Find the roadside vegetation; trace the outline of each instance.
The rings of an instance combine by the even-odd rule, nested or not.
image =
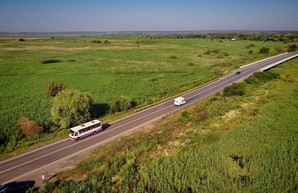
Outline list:
[[[147,132],[141,132],[132,136],[123,138],[118,141],[111,142],[95,151],[93,156],[79,164],[75,169],[58,174],[56,183],[48,182],[36,192],[43,192],[193,192],[297,192],[297,173],[298,109],[297,105],[298,85],[298,60],[294,59],[265,72],[256,73],[246,80],[228,87],[229,89],[214,94],[158,122],[152,130]],[[241,95],[237,92],[230,91],[241,91]]]
[[[107,119],[111,113],[145,106],[165,98],[202,84],[229,72],[245,64],[283,52],[289,48],[296,50],[295,38],[290,38],[288,42],[269,42],[245,40],[241,41],[223,40],[212,40],[208,38],[172,39],[149,39],[142,36],[130,35],[126,36],[108,35],[85,35],[81,36],[38,36],[34,37],[26,36],[24,41],[20,42],[21,37],[0,36],[0,120],[1,124],[0,137],[0,150],[2,155],[22,148],[27,150],[31,145],[66,137],[67,130],[59,130],[66,127],[55,118],[55,113],[51,113],[56,98],[67,86],[67,90],[76,90],[88,94],[92,100],[92,104],[89,104],[89,113],[86,119]],[[34,134],[24,134],[24,128],[17,122],[20,119],[36,126]],[[268,48],[271,52],[263,54],[258,53],[262,47]]]

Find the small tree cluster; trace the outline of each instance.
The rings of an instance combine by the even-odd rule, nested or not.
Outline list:
[[[37,134],[43,131],[44,129],[44,128],[40,126],[37,122],[33,120],[29,120],[29,119],[25,117],[21,117],[17,120],[17,124],[22,130],[22,132],[26,137]]]
[[[270,50],[270,49],[266,47],[262,47],[261,49],[260,47],[259,53],[262,54],[268,54]]]
[[[23,38],[19,38],[19,41],[22,42],[27,41]]]
[[[224,88],[223,93],[224,96],[232,96],[236,95],[241,96],[245,94],[245,89],[244,84],[240,83],[236,84],[238,83],[233,83],[232,85]]]
[[[52,82],[48,82],[45,87],[44,90],[46,95],[50,96],[55,97],[58,93],[66,88],[66,84],[62,81],[50,81]]]
[[[129,97],[121,96],[117,96],[119,97],[116,97],[112,100],[111,109],[112,112],[118,112],[125,111],[131,108],[132,107],[132,103],[131,99],[127,98]]]

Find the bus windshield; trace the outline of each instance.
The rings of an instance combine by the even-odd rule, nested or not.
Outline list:
[[[72,130],[70,130],[70,135],[73,136],[74,136],[74,133],[76,133]]]

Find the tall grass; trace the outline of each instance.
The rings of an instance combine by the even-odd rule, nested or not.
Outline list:
[[[295,59],[271,70],[276,74],[280,74],[280,78],[256,83],[245,84],[246,93],[243,97],[236,96],[224,97],[220,94],[216,94],[167,118],[157,124],[155,129],[148,133],[140,133],[135,136],[124,138],[120,141],[110,143],[96,151],[94,156],[81,163],[76,169],[59,174],[57,178],[63,182],[56,186],[49,184],[40,189],[54,190],[64,192],[162,192],[295,192],[297,188],[297,129],[298,121],[297,96],[298,92],[297,65],[297,59]]]

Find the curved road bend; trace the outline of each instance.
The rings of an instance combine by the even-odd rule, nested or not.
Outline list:
[[[97,134],[75,142],[68,139],[62,140],[57,142],[32,151],[1,162],[0,165],[0,184],[3,184],[9,181],[16,180],[22,180],[26,179],[26,175],[30,174],[31,172],[39,170],[51,164],[58,162],[75,154],[81,152],[99,145],[113,139],[126,132],[132,129],[153,121],[161,118],[162,117],[179,109],[181,107],[174,106],[172,100],[171,100],[121,119],[110,123],[109,127],[103,131]],[[240,69],[241,74],[235,76],[235,73],[231,73],[216,81],[208,85],[198,89],[190,93],[184,95],[189,104],[198,101],[223,88],[233,83],[241,80],[251,75],[262,68],[269,65],[283,60],[292,57],[298,56],[298,52],[288,53],[279,55],[254,63],[253,64]]]

